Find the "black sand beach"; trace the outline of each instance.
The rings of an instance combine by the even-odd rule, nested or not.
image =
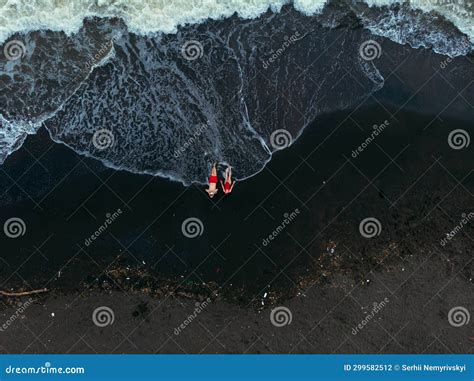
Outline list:
[[[447,333],[446,311],[454,304],[470,305],[469,294],[456,292],[472,286],[472,225],[468,225],[444,247],[439,243],[472,207],[473,176],[469,150],[452,150],[446,139],[452,127],[470,129],[471,125],[451,119],[442,120],[383,107],[367,108],[320,117],[291,148],[276,154],[263,173],[237,185],[233,195],[209,200],[200,186],[186,187],[165,180],[110,170],[61,146],[50,143],[44,132],[28,139],[23,148],[3,166],[6,175],[17,179],[30,167],[29,174],[11,186],[7,195],[23,199],[5,209],[5,215],[20,215],[27,225],[27,234],[15,240],[3,238],[2,289],[50,289],[49,293],[35,297],[35,303],[22,317],[23,321],[7,330],[2,345],[5,352],[75,352],[88,351],[107,352],[112,345],[117,352],[241,352],[326,352],[419,352],[441,348],[436,338]],[[94,331],[93,322],[83,317],[102,304],[114,309],[117,324],[101,335],[130,331],[151,332],[161,338],[158,344],[140,340],[131,346],[115,337],[84,346],[91,338],[80,339],[69,332]],[[381,321],[366,329],[371,333],[360,343],[353,343],[351,327],[364,317],[364,310],[387,297],[399,306],[381,313]],[[177,338],[172,331],[196,300],[213,300],[196,323],[201,328],[187,330],[200,340]],[[282,305],[290,307],[296,324],[278,330],[278,345],[266,344],[261,335],[271,335],[275,329],[268,319],[271,307]],[[467,352],[473,349],[465,330],[458,330],[456,343],[451,335],[439,340],[453,352]],[[203,222],[203,235],[192,239],[182,236],[181,223],[188,217],[197,217]],[[371,240],[360,235],[358,223],[369,216],[381,222],[381,234]],[[84,242],[103,222],[106,214],[121,208],[122,214],[88,247]],[[353,153],[374,127],[389,119],[389,126],[355,158]],[[44,325],[46,341],[38,340],[26,349],[31,338],[29,334],[18,335],[28,324]],[[396,334],[402,321],[412,324],[402,345],[387,339]],[[262,242],[295,209],[295,217],[272,241]],[[19,300],[9,298],[1,315],[8,317]],[[225,327],[232,322],[249,331],[248,337]],[[411,335],[422,325],[426,336],[421,340]],[[211,328],[209,347],[202,332],[203,326]],[[311,339],[304,334],[324,329],[324,335]],[[219,340],[211,339],[220,332]]]
[[[268,52],[287,41],[296,24],[309,32],[277,59],[271,70],[255,68],[251,59],[246,73],[236,62],[245,62],[252,46],[241,46],[242,41],[254,41],[252,21],[241,28],[238,17],[180,29],[176,42],[193,35],[212,37],[214,45],[223,36],[232,36],[232,52],[213,49],[193,73],[182,59],[177,66],[197,84],[193,91],[207,90],[219,113],[210,146],[229,145],[217,153],[245,164],[247,168],[234,168],[236,175],[255,174],[237,183],[231,196],[219,193],[212,201],[197,182],[187,187],[165,178],[109,168],[100,161],[77,153],[82,146],[90,148],[90,137],[81,128],[115,118],[117,141],[124,136],[109,159],[117,163],[131,152],[125,164],[147,169],[159,168],[173,152],[149,152],[156,134],[161,147],[176,147],[192,133],[163,123],[183,103],[200,113],[202,104],[175,98],[188,92],[165,93],[183,84],[170,75],[168,87],[145,76],[136,79],[132,76],[162,66],[176,48],[173,34],[159,41],[130,33],[117,48],[117,60],[97,69],[63,108],[0,165],[0,216],[4,234],[0,234],[0,353],[473,353],[474,339],[468,325],[453,323],[453,311],[473,311],[474,192],[473,138],[474,134],[474,66],[472,53],[453,58],[372,35],[354,15],[344,16],[337,4],[330,7],[323,27],[287,6],[277,19],[289,22],[274,25],[271,11],[255,22],[264,42],[270,33]],[[293,137],[291,146],[275,153],[261,172],[254,173],[266,156],[246,145],[256,141],[238,118],[253,114],[263,141],[280,125]],[[211,160],[211,156],[193,157],[197,145],[170,168],[183,170],[183,178],[199,180],[209,167],[191,168]],[[63,50],[64,34],[33,32],[40,43],[51,39],[59,48],[54,64],[62,65],[59,53],[73,59],[72,69],[86,58],[72,48]],[[79,38],[87,49],[111,31],[109,22],[89,19]],[[374,61],[361,62],[358,43],[375,37],[382,52]],[[62,86],[50,67],[35,80],[50,79],[51,88]],[[23,102],[8,96],[13,116],[23,113]],[[20,231],[7,231],[7,222],[13,218],[21,220]],[[49,89],[34,99],[39,110],[48,99]],[[46,47],[35,56],[37,66],[49,52]],[[156,86],[153,96],[143,95],[142,88]],[[206,78],[219,78],[216,86],[207,86]],[[115,20],[117,29],[126,28],[125,22]],[[146,155],[137,154],[137,147],[149,149]],[[226,108],[225,98],[239,101]],[[107,151],[94,152],[99,158],[106,157]],[[247,94],[245,103],[234,92]],[[218,72],[213,63],[223,61]],[[59,142],[69,141],[74,150]],[[134,131],[126,125],[131,118]],[[226,167],[220,162],[219,175]]]

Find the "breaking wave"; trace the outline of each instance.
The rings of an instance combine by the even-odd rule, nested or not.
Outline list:
[[[161,0],[0,0],[0,42],[4,41],[13,33],[46,29],[65,32],[70,35],[79,31],[85,18],[92,17],[107,17],[123,19],[131,32],[142,35],[153,32],[176,33],[178,26],[201,23],[209,19],[217,20],[229,17],[236,13],[243,18],[256,18],[270,9],[275,12],[279,12],[283,5],[291,3],[297,10],[309,15],[320,12],[329,0],[169,0],[165,1]],[[408,1],[382,0],[364,0],[368,6],[388,7],[407,3],[412,9],[418,9],[428,12],[435,12],[449,20],[461,31],[474,41],[474,26],[472,22],[474,11],[474,4],[467,0],[412,0]],[[357,6],[361,1],[339,1]]]
[[[472,5],[462,1],[422,0],[403,2],[376,0],[367,1],[283,0],[88,0],[0,0],[0,39],[3,55],[0,60],[0,163],[21,146],[26,136],[45,126],[53,140],[94,158],[113,168],[168,177],[187,184],[205,181],[210,162],[232,163],[239,178],[249,177],[261,170],[275,150],[269,138],[276,130],[285,130],[294,142],[305,126],[321,113],[352,107],[383,86],[384,81],[374,61],[360,56],[360,45],[375,35],[418,48],[429,48],[452,57],[468,54],[473,47]],[[360,22],[367,30],[352,27]]]

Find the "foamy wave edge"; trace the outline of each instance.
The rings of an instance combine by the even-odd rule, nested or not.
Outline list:
[[[161,3],[156,0],[70,0],[63,2],[54,2],[47,0],[4,0],[0,0],[0,44],[7,40],[13,33],[43,30],[62,31],[69,35],[76,33],[81,27],[84,19],[91,17],[120,18],[124,20],[131,32],[141,35],[160,32],[165,33],[176,33],[179,27],[184,25],[201,23],[209,19],[216,20],[227,18],[235,14],[246,19],[256,18],[269,10],[278,13],[285,4],[292,4],[295,9],[307,15],[313,15],[321,12],[329,0],[170,0],[165,3]],[[460,31],[468,36],[470,40],[474,45],[474,27],[472,21],[473,16],[472,11],[456,5],[458,0],[445,1],[435,0],[365,0],[366,5],[379,7],[405,3],[409,3],[411,7],[427,12],[434,11],[451,21]]]

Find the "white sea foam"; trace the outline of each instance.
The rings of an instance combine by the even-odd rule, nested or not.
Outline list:
[[[96,16],[101,17],[120,17],[125,21],[131,31],[140,34],[146,34],[152,32],[174,33],[180,25],[200,23],[208,19],[219,19],[229,17],[235,13],[244,18],[254,18],[268,10],[279,11],[288,0],[0,0],[0,41],[4,41],[12,33],[43,29],[48,29],[56,31],[63,31],[68,34],[77,32],[81,26],[84,18]],[[317,1],[324,4],[323,0]]]
[[[474,2],[471,0],[437,0],[433,1],[421,0],[413,0],[413,6],[425,11],[434,11],[444,16],[454,24],[462,32],[469,36],[470,41],[474,43]]]
[[[0,114],[0,164],[7,158],[7,156],[21,147],[24,141],[28,135],[36,133],[41,124],[37,122],[10,122],[7,120]]]
[[[229,17],[236,13],[243,18],[255,18],[270,9],[277,12],[287,3],[292,3],[296,9],[308,15],[321,12],[328,0],[140,0],[0,0],[0,43],[4,42],[12,33],[44,29],[49,29],[55,31],[63,31],[68,34],[76,33],[80,28],[84,19],[88,17],[119,17],[125,21],[132,32],[140,34],[146,34],[154,32],[174,33],[180,25],[200,23],[208,19],[220,19]],[[473,5],[469,0],[411,0],[409,5],[427,12],[434,11],[441,14],[452,22],[474,42]],[[365,0],[369,6],[385,6],[409,1],[379,0]]]
[[[412,0],[408,1],[392,0],[363,0],[370,6],[375,6],[380,7],[385,6],[389,6],[394,4],[409,3],[412,8],[421,10],[424,12],[435,12],[443,16],[450,21],[463,33],[467,35],[472,43],[474,43],[474,0]]]

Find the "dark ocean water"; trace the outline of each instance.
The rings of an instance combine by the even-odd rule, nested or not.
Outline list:
[[[363,3],[332,1],[318,14],[308,15],[287,4],[277,13],[270,11],[245,20],[237,16],[179,27],[175,33],[139,33],[119,18],[88,18],[77,32],[72,34],[42,30],[16,34],[12,38],[20,42],[21,59],[0,61],[0,113],[3,130],[0,136],[0,157],[2,161],[22,144],[27,134],[35,133],[43,124],[54,141],[65,144],[78,153],[96,158],[109,167],[171,178],[183,183],[204,182],[212,162],[232,165],[238,178],[243,179],[258,173],[271,158],[272,153],[291,144],[318,115],[354,107],[383,87],[386,77],[404,61],[410,46],[440,53],[439,64],[453,56],[456,71],[443,70],[449,81],[462,81],[473,76],[472,64],[462,61],[473,47],[468,35],[461,33],[453,23],[439,15],[396,4],[390,7],[369,8]],[[401,105],[395,93],[387,101]]]

